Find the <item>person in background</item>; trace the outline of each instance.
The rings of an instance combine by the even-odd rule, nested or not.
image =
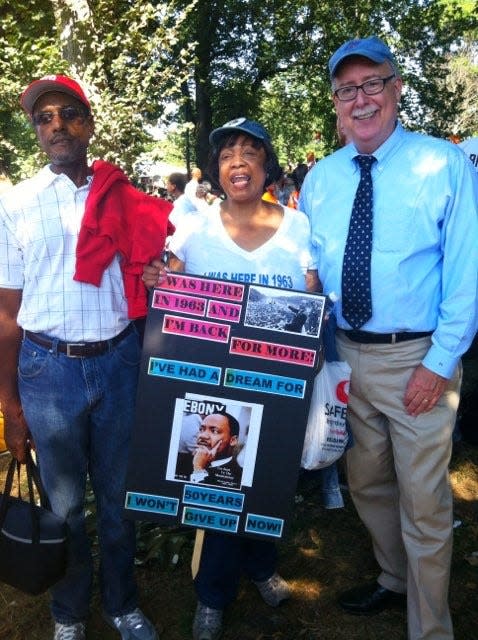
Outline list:
[[[456,440],[463,440],[474,445],[478,445],[478,431],[476,427],[476,415],[478,415],[478,386],[475,373],[478,359],[478,335],[476,335],[470,347],[463,357],[464,381],[458,412],[457,423],[454,435]],[[478,137],[472,137],[462,141],[458,140],[457,144],[469,158],[476,172],[478,173]]]
[[[339,116],[337,116],[336,121],[336,130],[337,140],[339,144],[340,147],[345,146],[349,141],[347,134],[342,124]]]
[[[200,168],[196,167],[191,170],[191,179],[187,182],[185,187],[184,192],[186,196],[193,200],[196,195],[196,190],[202,178],[202,172]]]
[[[207,212],[211,211],[211,206],[217,202],[217,197],[211,193],[212,186],[210,182],[204,180],[200,182],[196,190],[195,204],[197,209],[202,211]]]
[[[179,172],[175,172],[170,174],[166,180],[166,188],[167,196],[173,203],[181,197],[184,193],[185,188],[187,180],[187,175]]]
[[[277,196],[279,203],[288,206],[291,194],[294,190],[294,183],[290,175],[284,171],[282,177],[277,184]]]
[[[159,255],[167,234],[174,230],[167,222],[171,204],[136,190],[118,167],[99,160],[88,166],[86,153],[95,128],[90,104],[80,84],[67,76],[51,75],[32,82],[21,95],[21,103],[50,162],[31,179],[21,182],[0,196],[0,353],[0,400],[5,422],[5,438],[11,454],[22,463],[30,446],[35,448],[42,480],[54,512],[66,520],[69,528],[69,558],[65,577],[51,589],[51,609],[55,623],[53,640],[85,640],[93,580],[93,563],[83,510],[88,475],[96,500],[100,564],[99,581],[105,621],[125,640],[156,640],[157,632],[138,606],[138,596],[134,576],[135,524],[123,518],[125,479],[130,436],[133,425],[140,352],[139,336],[131,319],[146,314],[147,296],[141,279],[144,263]]]
[[[478,137],[473,137],[458,143],[458,145],[465,153],[469,158],[475,169],[478,173]]]
[[[277,187],[276,183],[271,183],[266,187],[262,197],[264,201],[276,204],[279,204],[278,193]]]
[[[254,278],[272,278],[279,273],[283,276],[280,280],[292,289],[317,291],[320,286],[310,245],[309,225],[306,216],[281,205],[264,201],[262,197],[265,186],[279,179],[282,172],[267,132],[259,123],[243,118],[238,118],[214,130],[210,135],[211,151],[208,173],[221,187],[227,198],[210,215],[199,215],[187,225],[179,226],[170,243],[171,250],[169,268],[175,271],[201,275],[216,271],[220,264],[225,271],[223,278],[249,282]],[[277,551],[273,542],[207,531],[195,585],[198,601],[193,626],[193,640],[216,640],[221,633],[224,609],[234,601],[238,591],[241,569],[254,582],[265,602],[274,608],[291,595],[286,581],[277,572]],[[153,287],[164,274],[164,267],[158,260],[145,268],[143,278],[147,286]]]
[[[304,163],[298,163],[294,169],[291,175],[294,185],[294,189],[291,193],[289,199],[288,206],[292,208],[297,209],[300,192],[301,187],[304,179],[308,171],[308,166]]]
[[[309,170],[316,164],[316,160],[315,153],[311,151],[309,151],[306,156],[306,161],[308,170]]]
[[[177,226],[184,216],[192,212],[196,211],[196,206],[191,198],[185,194],[185,189],[187,181],[186,175],[178,172],[174,172],[167,178],[166,186],[168,197],[172,199],[173,203],[173,208],[170,217],[171,223]]]
[[[472,167],[458,147],[446,141],[405,131],[396,117],[403,84],[398,67],[389,47],[376,37],[347,41],[328,60],[335,110],[349,143],[317,164],[306,174],[298,205],[310,218],[313,241],[318,251],[318,270],[326,294],[337,293],[337,347],[340,355],[352,368],[347,417],[352,430],[355,445],[346,453],[348,485],[356,508],[371,535],[376,559],[381,571],[376,581],[354,587],[340,596],[339,603],[349,614],[370,615],[389,607],[407,605],[409,640],[452,640],[453,632],[448,600],[452,537],[452,496],[448,474],[461,374],[460,357],[469,347],[477,328],[478,238],[478,181]]]

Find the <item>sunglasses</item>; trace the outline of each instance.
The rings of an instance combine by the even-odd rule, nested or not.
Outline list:
[[[43,126],[51,123],[55,115],[57,115],[65,122],[73,122],[80,119],[84,120],[86,118],[87,114],[85,110],[74,106],[66,106],[54,111],[44,111],[33,115],[32,118],[34,125],[39,126]]]

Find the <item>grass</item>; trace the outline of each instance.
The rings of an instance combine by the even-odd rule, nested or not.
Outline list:
[[[303,499],[296,504],[292,524],[288,538],[280,543],[280,571],[290,582],[293,596],[291,601],[276,610],[268,608],[260,599],[253,585],[243,581],[238,599],[226,612],[223,640],[384,640],[407,640],[405,612],[397,610],[387,611],[370,618],[359,618],[345,614],[336,604],[337,593],[363,580],[373,580],[378,572],[367,533],[357,516],[348,494],[344,491],[345,509],[326,510],[317,505],[313,485],[303,483],[297,489]],[[189,566],[194,536],[193,530],[169,529],[146,525],[140,526],[137,576],[140,589],[140,606],[163,632],[161,638],[165,640],[185,640],[191,638],[191,625],[195,602]],[[478,551],[478,448],[461,442],[455,450],[450,468],[455,500],[455,519],[462,523],[455,530],[450,600],[455,629],[455,640],[478,640],[478,567],[473,564],[472,553]],[[31,598],[1,583],[0,588],[0,640],[51,640],[52,626],[48,608],[48,594]],[[117,640],[118,635],[106,626],[101,617],[96,588],[88,630],[87,640]],[[0,477],[7,466],[9,455],[0,456]]]

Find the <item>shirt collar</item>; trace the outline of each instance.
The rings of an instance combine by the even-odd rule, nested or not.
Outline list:
[[[58,174],[52,171],[51,165],[45,165],[40,171],[38,175],[39,178],[42,183],[43,187],[47,187],[54,183],[57,180],[61,181],[65,184],[72,185],[75,190],[86,188],[89,189],[91,185],[93,179],[93,175],[87,175],[86,180],[86,184],[82,185],[81,187],[77,187],[70,179],[66,174],[62,173]]]
[[[384,161],[389,154],[396,146],[398,141],[405,133],[401,123],[397,121],[395,128],[391,134],[380,147],[375,150],[372,154],[377,160],[377,165]],[[350,143],[347,148],[350,161],[356,170],[359,170],[357,164],[354,159],[357,155],[361,155],[353,143]]]

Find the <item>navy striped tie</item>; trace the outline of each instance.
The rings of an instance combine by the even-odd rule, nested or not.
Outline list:
[[[373,187],[371,173],[371,167],[376,160],[375,156],[359,155],[354,158],[360,166],[361,175],[359,184],[355,195],[344,254],[342,274],[342,315],[354,329],[358,329],[369,320],[372,314],[371,285],[370,270],[373,224]]]

